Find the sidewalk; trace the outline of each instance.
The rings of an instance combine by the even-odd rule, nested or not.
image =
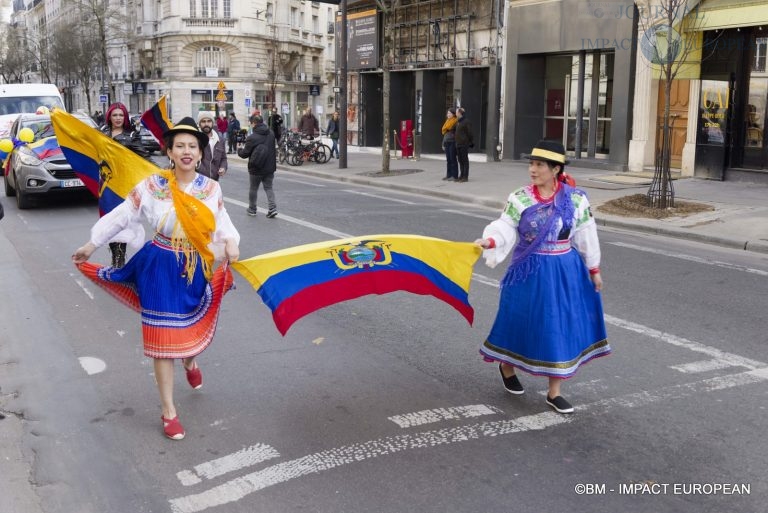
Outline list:
[[[578,167],[573,163],[566,169],[576,180],[578,186],[588,193],[598,225],[662,235],[768,254],[768,185],[733,182],[722,182],[692,178],[674,179],[675,199],[711,204],[716,210],[684,217],[673,217],[661,220],[624,217],[604,214],[594,208],[611,199],[636,194],[646,194],[652,177]],[[420,160],[391,158],[390,164],[391,176],[376,175],[381,169],[380,148],[366,148],[350,147],[348,151],[347,169],[339,169],[338,160],[334,159],[325,164],[305,163],[301,166],[278,165],[279,169],[313,176],[466,202],[502,209],[509,193],[516,188],[529,183],[526,161],[483,162],[471,161],[469,179],[466,183],[447,182],[441,179],[445,174],[445,160],[443,155],[423,155]]]

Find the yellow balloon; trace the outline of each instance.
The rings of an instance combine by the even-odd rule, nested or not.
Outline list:
[[[0,140],[0,151],[1,151],[5,153],[10,153],[13,149],[13,143],[11,140],[7,139],[4,139]]]
[[[27,143],[31,143],[34,139],[34,132],[29,128],[24,128],[20,130],[18,138],[23,142]]]

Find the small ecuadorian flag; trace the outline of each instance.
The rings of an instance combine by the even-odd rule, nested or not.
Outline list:
[[[168,113],[167,100],[164,94],[152,107],[142,114],[141,118],[141,122],[153,135],[160,143],[162,148],[163,142],[163,134],[173,127],[173,123],[171,122]]]
[[[304,245],[249,258],[232,264],[233,268],[241,274],[252,284],[271,311],[278,330],[284,335],[295,321],[314,311],[339,302],[372,294],[384,294],[396,291],[405,291],[422,295],[431,295],[451,305],[472,324],[474,312],[468,300],[468,295],[473,267],[482,250],[473,243],[463,243],[413,235],[371,235]]]
[[[90,191],[99,198],[100,215],[104,215],[120,204],[135,186],[145,178],[160,171],[156,165],[138,155],[123,145],[60,109],[54,109],[51,114],[52,123],[59,144],[68,162]]]

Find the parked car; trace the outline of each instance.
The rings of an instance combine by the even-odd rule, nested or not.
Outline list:
[[[139,115],[131,115],[131,122],[135,129],[139,130],[140,139],[143,147],[150,155],[161,150],[161,146],[159,142],[149,130],[141,124],[140,117]]]
[[[148,129],[141,125],[140,132],[140,137],[143,148],[151,154],[155,152],[160,152],[161,148],[160,144],[154,136]]]
[[[20,131],[25,128],[30,128],[34,134],[34,140],[27,145],[18,146],[11,152],[4,174],[5,194],[9,197],[16,197],[16,202],[19,209],[26,209],[32,206],[32,197],[56,193],[87,190],[67,161],[56,139],[51,122],[50,115],[21,114],[12,125],[9,136],[18,139]],[[79,120],[96,129],[98,125],[86,114],[74,114]]]

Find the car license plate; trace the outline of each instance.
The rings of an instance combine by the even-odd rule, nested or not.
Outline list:
[[[76,178],[74,179],[61,180],[61,187],[63,188],[67,188],[84,186],[84,183],[79,179]]]

